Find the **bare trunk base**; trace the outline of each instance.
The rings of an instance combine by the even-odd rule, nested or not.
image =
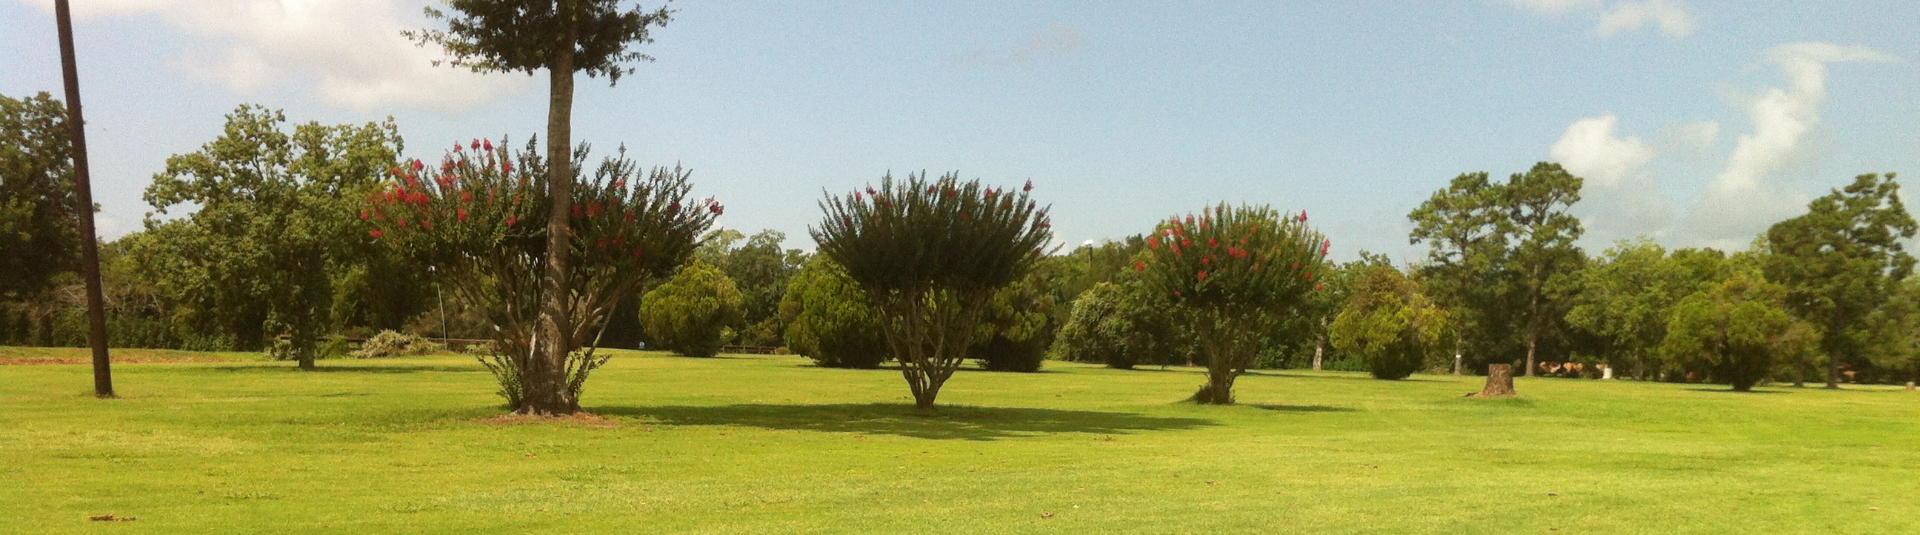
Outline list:
[[[1516,395],[1513,380],[1511,365],[1507,364],[1490,364],[1486,383],[1482,391],[1474,395],[1478,397],[1499,397]]]
[[[314,357],[302,357],[297,360],[299,369],[309,371],[317,370]]]

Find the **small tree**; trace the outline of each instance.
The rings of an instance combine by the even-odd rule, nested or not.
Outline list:
[[[877,368],[888,356],[887,342],[878,317],[865,293],[839,266],[823,255],[815,255],[789,284],[780,306],[781,320],[787,325],[784,340],[791,351],[813,359],[820,366],[839,368]]]
[[[1135,365],[1170,364],[1181,362],[1191,346],[1191,338],[1168,310],[1170,304],[1155,292],[1150,292],[1136,279],[1127,278],[1118,283],[1102,282],[1083,293],[1074,301],[1070,318],[1060,331],[1053,347],[1055,358],[1068,361],[1101,363],[1116,369],[1132,369]]]
[[[1359,356],[1375,378],[1393,380],[1403,379],[1426,366],[1428,356],[1441,343],[1448,319],[1446,312],[1435,307],[1414,282],[1391,267],[1378,266],[1365,268],[1355,282],[1355,290],[1345,308],[1329,328],[1333,344],[1342,352]]]
[[[722,347],[722,331],[741,320],[743,298],[735,283],[716,267],[696,261],[680,269],[670,281],[647,293],[641,302],[640,311],[641,322],[649,334],[661,347],[686,356],[704,358],[716,355]]]
[[[1158,226],[1141,261],[1136,266],[1147,285],[1171,299],[1181,313],[1188,315],[1203,352],[1208,356],[1209,380],[1194,396],[1202,404],[1233,404],[1232,383],[1254,362],[1266,333],[1272,332],[1283,315],[1297,311],[1315,287],[1314,274],[1323,271],[1323,261],[1331,242],[1308,227],[1305,212],[1290,218],[1267,206],[1234,208],[1223,203],[1198,215],[1170,219]]]
[[[657,168],[642,177],[638,165],[621,155],[604,161],[584,188],[573,188],[572,212],[560,218],[570,224],[570,292],[565,296],[568,330],[557,344],[542,339],[548,330],[540,328],[549,250],[548,229],[547,168],[532,142],[516,156],[488,141],[476,140],[449,153],[435,169],[415,159],[392,171],[386,190],[367,197],[371,205],[359,215],[374,227],[368,233],[438,268],[434,275],[463,301],[482,310],[492,325],[495,353],[480,357],[500,382],[501,393],[514,411],[526,414],[567,414],[578,411],[580,394],[588,375],[605,361],[590,344],[616,306],[638,288],[682,266],[723,208],[711,199],[696,202],[686,198],[691,187],[686,170]],[[540,370],[558,360],[562,379],[557,406],[536,396],[550,386]],[[581,169],[588,151],[584,147],[574,152],[572,169]],[[555,359],[544,353],[556,346],[576,349]]]
[[[827,217],[812,233],[821,253],[845,268],[849,278],[859,283],[879,313],[891,354],[902,363],[902,371],[919,408],[931,410],[940,389],[966,358],[979,321],[996,291],[1021,278],[1040,260],[1052,235],[1046,211],[1029,199],[1030,183],[1019,193],[986,187],[976,181],[961,182],[955,173],[930,182],[923,173],[898,183],[886,175],[878,187],[821,202]]]
[[[1674,309],[1661,352],[1678,365],[1703,364],[1716,377],[1731,384],[1734,391],[1747,391],[1770,374],[1777,354],[1787,351],[1784,342],[1792,323],[1783,306],[1787,291],[1784,287],[1769,283],[1757,274],[1743,272],[1683,299]]]

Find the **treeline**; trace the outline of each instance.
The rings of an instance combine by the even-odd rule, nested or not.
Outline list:
[[[1459,175],[1411,213],[1410,243],[1424,245],[1429,255],[1402,263],[1361,251],[1358,260],[1323,268],[1304,301],[1254,334],[1255,367],[1365,370],[1388,379],[1419,371],[1481,373],[1491,364],[1515,364],[1529,374],[1740,383],[1760,381],[1904,382],[1920,371],[1920,283],[1907,280],[1913,263],[1900,244],[1915,232],[1891,175],[1865,175],[1810,204],[1808,214],[1774,225],[1743,252],[1665,248],[1643,237],[1593,254],[1576,246],[1583,228],[1567,210],[1580,201],[1581,178],[1543,162],[1502,182],[1480,172]],[[351,125],[293,124],[277,111],[244,106],[229,116],[225,133],[193,153],[173,156],[145,191],[155,211],[142,229],[102,247],[111,341],[114,346],[258,352],[285,338],[366,337],[387,329],[434,337],[487,338],[494,322],[435,283],[433,259],[381,246],[368,229],[368,203],[402,163],[401,140],[392,122]],[[595,339],[600,347],[655,347],[706,357],[726,345],[784,346],[830,367],[878,367],[889,355],[878,315],[845,270],[824,257],[782,247],[788,236],[769,230],[750,235],[725,228],[706,234],[686,265],[619,305]],[[1203,359],[1192,321],[1143,278],[1148,249],[1162,242],[1144,234],[1058,252],[1040,259],[1028,274],[994,293],[975,330],[969,355],[988,370],[1033,371],[1049,358],[1120,367],[1190,365]],[[0,345],[84,346],[85,329],[74,255],[63,108],[43,93],[27,99],[0,99],[0,263]]]

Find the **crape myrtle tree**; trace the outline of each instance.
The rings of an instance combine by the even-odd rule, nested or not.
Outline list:
[[[516,155],[490,141],[476,140],[449,152],[436,167],[414,160],[394,169],[385,190],[368,197],[369,205],[359,216],[369,222],[368,235],[416,256],[421,265],[434,265],[437,279],[469,306],[480,308],[491,323],[494,353],[479,357],[494,374],[511,409],[521,414],[562,415],[579,411],[579,397],[588,375],[608,358],[595,355],[593,343],[619,302],[647,283],[666,276],[685,263],[723,207],[711,200],[692,201],[687,170],[655,168],[648,174],[622,154],[604,160],[582,188],[573,188],[570,212],[554,218],[547,198],[549,169],[532,141]],[[577,261],[567,264],[570,291],[560,298],[568,327],[561,340],[552,343],[542,304],[552,299],[541,274],[550,272],[550,219],[569,224],[565,249]],[[588,153],[584,145],[573,153],[570,169],[582,169]]]
[[[1894,173],[1859,175],[1852,184],[1810,202],[1807,214],[1774,224],[1765,235],[1770,251],[1763,261],[1766,278],[1788,287],[1787,305],[1797,315],[1818,326],[1823,334],[1821,348],[1828,360],[1827,388],[1839,388],[1840,366],[1851,356],[1861,355],[1863,333],[1856,332],[1868,316],[1898,290],[1898,284],[1912,273],[1915,259],[1903,250],[1902,240],[1915,236],[1916,222],[1903,206]]]
[[[1402,379],[1426,367],[1428,355],[1439,346],[1447,328],[1447,315],[1420,292],[1418,284],[1390,266],[1367,266],[1354,273],[1352,296],[1329,328],[1333,345],[1344,353],[1358,356],[1374,378],[1392,380]]]
[[[1316,286],[1315,273],[1324,273],[1324,259],[1331,242],[1308,226],[1305,212],[1290,218],[1267,206],[1232,207],[1223,203],[1196,215],[1172,218],[1158,225],[1136,267],[1148,287],[1170,298],[1178,313],[1185,314],[1208,361],[1208,381],[1193,398],[1201,404],[1231,404],[1234,400],[1232,389],[1235,379],[1254,363],[1266,337],[1286,315],[1299,311]]]
[[[977,180],[962,182],[954,172],[929,181],[924,172],[899,182],[887,174],[878,187],[827,198],[820,203],[827,217],[811,232],[820,253],[845,269],[848,278],[858,283],[878,312],[891,355],[902,363],[901,370],[920,409],[932,409],[939,390],[968,356],[978,325],[996,292],[1026,275],[1041,259],[1052,236],[1046,208],[1039,208],[1030,198],[1031,182],[1018,192],[984,186]]]
[[[1789,329],[1792,323],[1784,307],[1786,288],[1768,282],[1758,273],[1738,272],[1723,282],[1708,285],[1700,291],[1688,296],[1673,307],[1661,348],[1662,355],[1683,367],[1703,367],[1710,377],[1729,383],[1734,391],[1744,392],[1771,374],[1776,355],[1790,352]]]
[[[547,385],[532,393],[544,394],[525,408],[537,413],[569,413],[574,403],[555,388],[567,381],[562,363],[572,351],[573,331],[567,298],[578,293],[568,276],[572,274],[570,223],[576,173],[571,156],[571,115],[576,72],[605,77],[615,85],[621,76],[632,72],[629,62],[652,60],[628,47],[652,43],[649,28],[669,23],[672,12],[664,7],[650,11],[638,6],[623,11],[620,0],[444,0],[451,13],[428,7],[425,11],[428,18],[446,21],[447,29],[403,32],[422,45],[437,44],[447,52],[450,64],[477,72],[548,72],[550,87],[546,155],[545,197],[552,218],[535,222],[546,225],[547,251],[542,260],[545,269],[538,324],[546,331],[537,341],[548,345],[540,354],[546,359],[525,370],[532,374],[530,381]]]

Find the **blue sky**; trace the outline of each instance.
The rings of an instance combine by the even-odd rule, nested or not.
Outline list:
[[[1587,200],[1574,210],[1588,222],[1589,249],[1644,233],[1672,246],[1742,247],[1773,221],[1798,214],[1807,200],[1864,172],[1897,171],[1920,179],[1920,3],[1905,1],[1468,0],[1421,2],[805,2],[682,0],[675,21],[644,51],[659,58],[614,87],[583,77],[576,104],[575,137],[608,151],[623,142],[640,162],[691,167],[701,196],[714,195],[730,207],[721,223],[741,230],[777,229],[803,249],[823,191],[846,191],[891,173],[952,171],[1006,185],[1033,179],[1039,199],[1051,203],[1059,242],[1073,244],[1147,231],[1159,219],[1225,200],[1308,210],[1346,259],[1363,247],[1409,261],[1422,252],[1406,243],[1406,213],[1459,172],[1486,171],[1502,176],[1554,159],[1588,179]],[[293,121],[355,122],[395,117],[414,157],[433,159],[452,141],[504,135],[520,140],[545,128],[545,76],[471,74],[425,65],[434,52],[409,46],[396,31],[425,24],[414,0],[76,0],[81,69],[103,236],[137,230],[147,208],[139,195],[169,155],[190,152],[218,135],[225,114],[244,102],[284,109]],[[0,0],[0,95],[61,92],[50,0]]]

